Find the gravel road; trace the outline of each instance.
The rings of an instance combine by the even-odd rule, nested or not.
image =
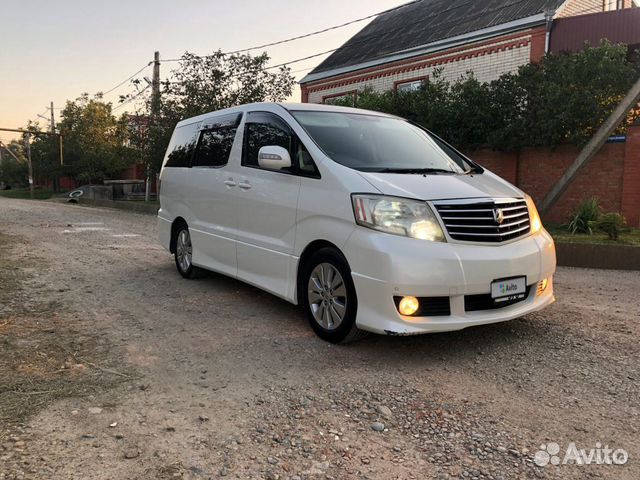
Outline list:
[[[278,479],[385,479],[640,478],[638,433],[640,428],[639,308],[640,273],[560,268],[556,278],[557,303],[543,312],[510,322],[453,333],[401,338],[371,336],[349,346],[331,346],[315,337],[299,309],[256,289],[215,274],[194,282],[181,279],[170,256],[156,243],[155,217],[110,210],[45,202],[0,199],[0,270],[5,281],[0,299],[0,354],[6,366],[0,374],[0,401],[20,412],[0,416],[0,479],[207,479],[211,478]],[[625,465],[561,464],[572,441],[579,449],[624,449],[629,457]],[[554,443],[560,445],[560,465],[536,466],[542,444],[554,454]]]

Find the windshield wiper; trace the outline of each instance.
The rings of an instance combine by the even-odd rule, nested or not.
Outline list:
[[[436,174],[440,173],[445,174],[456,174],[459,173],[451,170],[436,168],[383,168],[379,169],[373,170],[373,172],[378,173],[387,173],[410,174]]]
[[[467,175],[473,174],[476,173],[480,174],[484,173],[484,169],[482,167],[474,165],[472,165],[470,169],[465,171],[464,173]]]

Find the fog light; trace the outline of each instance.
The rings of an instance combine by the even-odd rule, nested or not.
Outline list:
[[[398,306],[398,309],[401,314],[407,316],[411,316],[415,314],[419,309],[420,305],[418,299],[412,296],[408,296],[402,298]]]
[[[541,281],[540,281],[538,286],[537,293],[539,295],[543,294],[546,289],[547,289],[549,280],[547,279],[549,278],[546,278]]]

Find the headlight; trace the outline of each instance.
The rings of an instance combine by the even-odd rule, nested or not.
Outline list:
[[[530,196],[526,195],[526,199],[528,207],[530,217],[531,233],[535,233],[541,230],[543,226],[542,225],[541,219],[537,209],[533,200]]]
[[[352,199],[355,218],[358,225],[393,234],[419,239],[437,242],[444,242],[445,238],[442,230],[432,210],[426,202],[378,195],[353,195]]]

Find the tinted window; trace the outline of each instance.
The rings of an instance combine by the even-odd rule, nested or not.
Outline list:
[[[193,163],[193,167],[220,167],[227,164],[232,149],[238,126],[241,115],[235,115],[217,120],[212,125],[207,125],[205,130],[202,131]]]
[[[259,149],[265,146],[279,146],[284,148],[291,152],[292,142],[292,134],[290,129],[286,123],[278,117],[274,115],[265,113],[253,113],[248,116],[245,128],[245,141],[242,164],[245,166],[259,167],[258,158]]]
[[[175,129],[168,147],[165,162],[165,167],[190,167],[193,154],[196,144],[198,124],[193,124],[182,126]]]

